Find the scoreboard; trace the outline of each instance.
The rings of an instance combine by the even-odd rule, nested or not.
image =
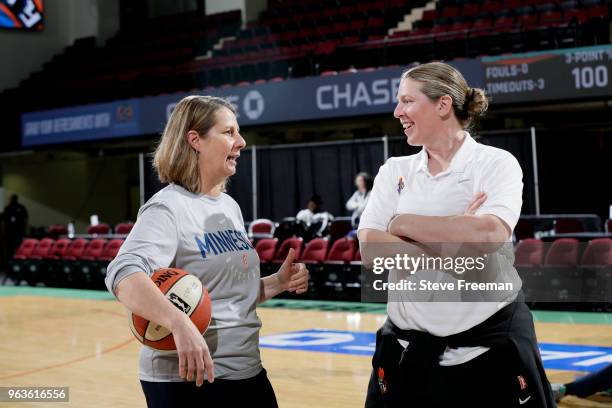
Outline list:
[[[612,45],[600,46],[549,51],[498,57],[481,57],[485,90],[495,104],[502,103],[517,103],[535,101],[556,101],[607,96],[612,97],[612,85],[609,80],[612,73]]]

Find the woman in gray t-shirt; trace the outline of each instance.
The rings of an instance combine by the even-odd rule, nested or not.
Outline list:
[[[106,286],[129,310],[171,330],[177,346],[176,353],[163,353],[145,346],[141,349],[139,375],[148,406],[155,407],[239,405],[247,398],[264,407],[277,407],[276,398],[260,359],[258,344],[261,322],[256,313],[256,305],[284,291],[304,293],[308,286],[308,272],[303,264],[293,263],[294,254],[292,250],[277,273],[260,279],[258,256],[246,233],[241,212],[237,203],[223,191],[226,180],[235,173],[238,158],[246,143],[240,134],[233,105],[223,99],[205,96],[188,96],[177,104],[167,124],[155,153],[154,162],[160,181],[170,184],[157,193],[140,209],[136,223],[117,256],[107,268]],[[198,277],[208,289],[212,302],[212,319],[207,331],[203,337],[188,317],[168,301],[148,276],[158,269],[167,267],[181,268]]]

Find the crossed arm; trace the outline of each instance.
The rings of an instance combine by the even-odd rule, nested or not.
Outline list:
[[[496,216],[487,214],[476,215],[476,211],[486,201],[486,193],[479,193],[474,198],[464,213],[460,215],[446,216],[426,216],[410,214],[403,214],[393,217],[388,226],[388,232],[366,229],[359,232],[359,240],[366,243],[401,242],[402,238],[419,243],[472,243],[484,252],[492,252],[496,250],[507,240],[511,233],[511,229],[506,223]]]

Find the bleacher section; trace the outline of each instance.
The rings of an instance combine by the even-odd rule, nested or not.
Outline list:
[[[97,47],[95,38],[91,37],[80,39],[44,65],[42,71],[31,74],[29,78],[21,82],[17,93],[13,91],[7,94],[22,102],[24,110],[39,110],[48,108],[114,100],[136,96],[153,95],[191,89],[205,84],[192,75],[178,75],[175,68],[193,60],[197,56],[205,53],[222,38],[236,35],[241,25],[241,14],[238,10],[206,16],[195,12],[161,17],[124,27],[102,47]]]
[[[19,100],[23,111],[28,111],[199,89],[282,80],[286,78],[370,69],[374,66],[405,65],[417,61],[457,58],[610,43],[610,0],[441,0],[430,3],[408,30],[402,29],[405,16],[424,7],[428,1],[380,0],[293,0],[271,2],[258,20],[243,27],[239,10],[208,16],[193,12],[147,20],[122,30],[102,47],[97,47],[94,38],[80,39],[24,81],[17,90],[6,91],[2,96],[6,100]]]
[[[560,301],[575,302],[582,300],[584,311],[596,307],[609,308],[596,300],[605,298],[612,281],[612,239],[608,232],[602,231],[602,222],[595,214],[565,215],[522,216],[519,225],[531,225],[515,243],[515,265],[523,282],[527,302],[553,302],[549,307],[559,307]],[[309,226],[322,233],[316,234],[290,217],[277,223],[264,219],[254,220],[247,228],[261,262],[261,275],[266,276],[276,272],[287,255],[290,248],[294,248],[296,260],[305,263],[310,273],[309,291],[300,298],[359,301],[362,295],[363,273],[359,244],[347,217],[338,217],[321,231],[318,225]],[[109,234],[110,228],[106,223],[97,228],[87,228],[90,234],[71,239],[64,236],[25,239],[11,259],[7,276],[17,285],[22,284],[78,288],[103,289],[107,265],[117,254],[132,224],[123,222],[115,227],[115,234]],[[48,234],[54,233],[58,226],[49,226]],[[291,294],[284,294],[285,297],[296,297]]]

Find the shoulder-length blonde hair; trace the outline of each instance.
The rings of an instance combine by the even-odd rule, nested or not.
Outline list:
[[[209,130],[214,126],[216,121],[215,112],[221,108],[226,108],[236,114],[234,107],[227,100],[217,97],[192,95],[184,98],[176,105],[166,125],[158,145],[154,153],[153,166],[156,170],[160,181],[164,183],[174,183],[179,184],[192,193],[199,193],[201,183],[198,165],[198,154],[186,140],[186,134],[192,130],[196,131],[201,138],[205,138]]]

